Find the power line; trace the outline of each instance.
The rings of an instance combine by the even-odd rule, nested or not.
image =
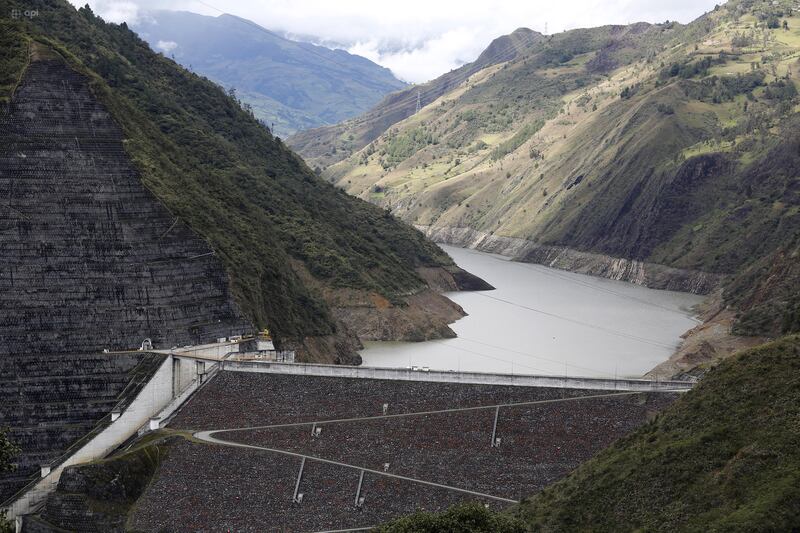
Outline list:
[[[614,295],[620,298],[631,300],[646,305],[684,316],[687,314],[677,309],[655,303],[635,296],[625,294],[606,287],[602,287],[587,281],[579,280],[567,275],[557,273],[550,270],[541,265],[535,265],[521,262],[513,261],[516,265],[535,270],[544,275],[557,278],[589,288],[598,291]]]
[[[603,292],[634,301],[646,305],[654,307],[683,316],[687,316],[684,312],[630,295],[626,294],[582,280],[576,278],[565,273],[561,274],[553,269],[543,265],[527,263],[523,261],[516,261],[512,259],[505,259],[506,262],[522,268],[533,270],[543,275],[553,277],[583,286],[601,292]],[[481,253],[470,249],[464,249],[465,252],[477,255],[481,255]],[[696,322],[700,322],[692,316],[687,317]]]
[[[434,100],[449,90],[456,87],[476,73],[493,64],[493,60],[499,60],[505,57],[509,51],[525,52],[527,50],[518,44],[511,42],[507,48],[485,57],[489,61],[480,64],[472,63],[464,66],[471,66],[463,72],[458,74],[454,74],[452,78],[448,79],[445,87],[440,89],[435,85],[420,92],[422,100]],[[384,116],[396,111],[401,110],[412,104],[416,96],[412,93],[407,97],[389,105],[375,108],[357,117],[347,120],[343,124],[355,126],[378,117]],[[524,45],[531,45],[540,41],[533,39],[529,39],[520,43]],[[436,80],[432,80],[422,85],[430,85]],[[506,61],[510,59],[502,59]]]
[[[542,360],[547,362],[554,363],[559,365],[563,364],[576,369],[583,370],[607,376],[613,376],[614,374],[590,368],[572,364],[567,363],[569,362],[559,360],[546,358],[541,356],[537,356],[529,353],[523,352],[473,339],[466,338],[460,335],[456,338],[477,344],[501,350],[506,352]]]
[[[546,316],[604,332],[613,335],[662,348],[672,349],[674,346],[655,340],[646,338],[585,322],[521,304],[501,298],[484,294],[476,291],[476,295],[494,300]]]
[[[510,364],[513,370],[514,365],[545,374],[552,375],[552,373],[546,370],[540,368],[518,363],[512,360],[505,359],[492,356],[465,348],[457,346],[444,340],[436,340],[432,341],[443,344],[451,348],[476,355],[486,358]]]

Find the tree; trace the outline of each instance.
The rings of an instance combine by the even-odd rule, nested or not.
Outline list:
[[[14,445],[8,438],[4,431],[0,430],[0,474],[12,471],[17,467],[11,460],[19,453],[19,448]],[[10,533],[14,531],[14,524],[7,520],[5,511],[0,511],[0,533]]]
[[[522,533],[526,531],[524,524],[518,519],[492,511],[480,503],[474,502],[455,506],[442,513],[419,512],[399,519],[375,529],[380,533]]]

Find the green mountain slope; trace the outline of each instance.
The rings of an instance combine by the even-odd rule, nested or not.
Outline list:
[[[346,52],[289,40],[250,21],[230,15],[212,17],[178,11],[153,11],[145,13],[133,28],[157,51],[161,50],[180,63],[228,88],[235,88],[240,98],[252,107],[257,118],[274,126],[275,133],[284,136],[300,130],[332,124],[360,114],[379,102],[386,94],[403,88],[405,84],[394,77],[390,71],[364,58]]]
[[[428,289],[416,270],[423,267],[452,266],[452,261],[437,247],[381,209],[355,199],[318,179],[295,154],[214,83],[190,73],[158,54],[125,25],[106,24],[87,9],[75,10],[64,0],[42,0],[24,3],[2,0],[1,10],[37,10],[37,18],[2,19],[0,67],[3,98],[7,101],[31,53],[51,50],[90,79],[93,91],[124,130],[126,151],[139,169],[143,182],[173,213],[207,241],[226,266],[232,290],[242,311],[258,327],[269,327],[279,342],[296,344],[310,337],[336,336],[336,346],[324,358],[353,357],[353,345],[340,341],[349,337],[332,314],[325,292],[340,289],[379,295],[402,308],[406,296]]]
[[[725,361],[705,376],[699,385],[641,429],[619,441],[576,470],[568,477],[524,501],[510,513],[523,522],[529,531],[546,532],[584,531],[607,532],[647,531],[792,531],[800,524],[800,449],[796,446],[800,435],[800,338],[794,335],[746,352]],[[429,518],[421,516],[399,520],[383,529],[391,532],[422,531],[409,526],[431,522]],[[460,526],[469,527],[466,516]],[[451,524],[452,530],[459,530],[458,524]]]
[[[415,113],[418,101],[423,107],[462,84],[465,79],[487,67],[513,59],[528,46],[541,40],[542,35],[525,28],[521,28],[510,34],[495,39],[475,61],[464,65],[429,82],[409,87],[391,94],[366,113],[354,119],[338,124],[300,132],[289,138],[287,142],[305,158],[312,167],[323,168],[340,161],[351,155],[376,139],[390,127]]]
[[[800,118],[796,82],[800,65],[800,17],[795,16],[791,2],[732,1],[688,25],[675,24],[615,26],[565,32],[528,45],[509,61],[483,69],[412,116],[383,128],[367,146],[324,170],[323,176],[350,193],[389,208],[400,217],[439,236],[474,234],[498,238],[524,239],[536,246],[550,246],[731,277],[726,303],[742,302],[745,292],[758,292],[757,262],[793,254],[800,229],[800,187],[798,141]],[[770,335],[792,331],[794,304],[781,295],[773,316],[749,320],[748,333]]]

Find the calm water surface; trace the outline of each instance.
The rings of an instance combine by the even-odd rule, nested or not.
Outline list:
[[[462,306],[469,315],[451,326],[459,338],[418,343],[384,342],[367,343],[361,353],[365,366],[392,367],[420,366],[435,369],[512,373],[611,377],[640,376],[670,356],[680,341],[680,335],[697,324],[690,309],[704,298],[689,294],[648,289],[631,284],[575,274],[536,265],[513,262],[499,256],[447,246],[442,246],[460,266],[497,287],[494,291],[449,293],[448,297]]]

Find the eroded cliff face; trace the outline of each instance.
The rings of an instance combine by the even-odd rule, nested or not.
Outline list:
[[[227,274],[208,245],[162,206],[143,185],[124,148],[122,132],[90,90],[87,79],[56,59],[33,61],[27,69],[5,115],[0,118],[0,200],[4,206],[0,211],[0,354],[74,353],[137,348],[144,338],[151,338],[156,347],[191,344],[250,330],[229,293]]]
[[[339,290],[330,295],[331,307],[335,316],[362,340],[369,341],[420,341],[456,337],[455,333],[450,329],[449,324],[466,315],[462,308],[444,296],[430,289],[426,289],[403,298],[402,302],[393,303],[376,293],[355,292],[346,290]]]
[[[456,337],[449,325],[467,315],[463,308],[447,298],[443,293],[460,291],[489,290],[494,288],[481,279],[455,265],[443,267],[420,267],[416,271],[427,287],[395,298],[391,300],[376,292],[350,288],[332,288],[319,282],[299,263],[294,263],[293,267],[303,281],[320,294],[330,309],[336,324],[336,335],[308,337],[299,341],[286,341],[281,346],[296,350],[298,359],[304,362],[350,364],[361,364],[361,357],[356,352],[364,347],[360,341],[402,341],[413,342]]]

